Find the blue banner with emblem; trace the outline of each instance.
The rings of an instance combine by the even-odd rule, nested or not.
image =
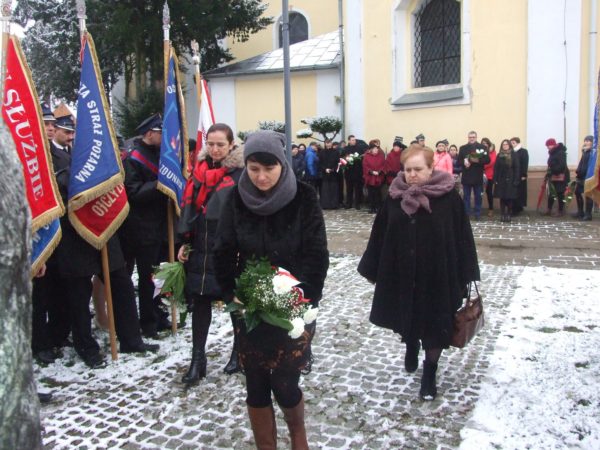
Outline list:
[[[103,86],[91,36],[87,32],[83,40],[81,78],[78,92],[76,134],[72,154],[69,188],[69,207],[77,209],[92,200],[110,191],[123,181],[123,173],[118,145],[109,114]]]
[[[174,51],[171,47],[167,80],[165,87],[165,100],[163,118],[162,138],[158,171],[158,183],[157,188],[171,198],[174,202],[177,215],[180,215],[180,206],[187,177],[188,149],[188,139],[185,115],[185,110],[178,66],[178,62]]]
[[[59,219],[56,219],[51,222],[41,227],[32,234],[32,247],[31,260],[32,274],[36,274],[51,254],[58,244],[61,238],[61,231]]]
[[[591,154],[589,159],[584,187],[584,194],[593,200],[597,203],[600,203],[600,159],[598,154],[599,142],[600,138],[599,134],[600,122],[600,74],[599,72],[597,88],[597,100],[594,112],[594,140]]]

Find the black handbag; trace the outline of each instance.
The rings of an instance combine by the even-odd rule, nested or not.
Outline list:
[[[468,292],[466,300],[464,304],[454,315],[454,326],[453,333],[450,345],[459,348],[464,348],[483,327],[485,323],[485,319],[483,307],[482,298],[478,290],[477,282],[471,282],[468,288]],[[475,286],[475,291],[476,295],[472,297],[472,286]]]

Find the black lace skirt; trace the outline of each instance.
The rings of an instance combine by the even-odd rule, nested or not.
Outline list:
[[[247,332],[244,318],[239,318],[236,322],[236,331],[239,341],[239,362],[243,370],[271,370],[275,369],[292,370],[299,370],[305,374],[310,373],[312,362],[311,344],[316,328],[316,321],[306,326],[302,335],[296,339],[289,338],[287,330],[262,322],[251,331]]]

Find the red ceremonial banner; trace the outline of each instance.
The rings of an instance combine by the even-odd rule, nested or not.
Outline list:
[[[3,96],[2,113],[3,118],[12,135],[20,159],[24,170],[26,193],[32,216],[32,230],[36,231],[64,214],[64,208],[55,179],[48,139],[45,132],[40,105],[29,68],[17,38],[10,35],[7,46],[6,57],[6,76]]]

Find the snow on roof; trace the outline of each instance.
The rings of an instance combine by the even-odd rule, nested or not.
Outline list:
[[[338,30],[304,41],[290,45],[290,70],[295,71],[302,71],[328,69],[338,67],[340,62],[340,48]],[[230,64],[206,72],[202,74],[207,79],[211,78],[283,72],[283,49],[280,48],[251,58]]]

